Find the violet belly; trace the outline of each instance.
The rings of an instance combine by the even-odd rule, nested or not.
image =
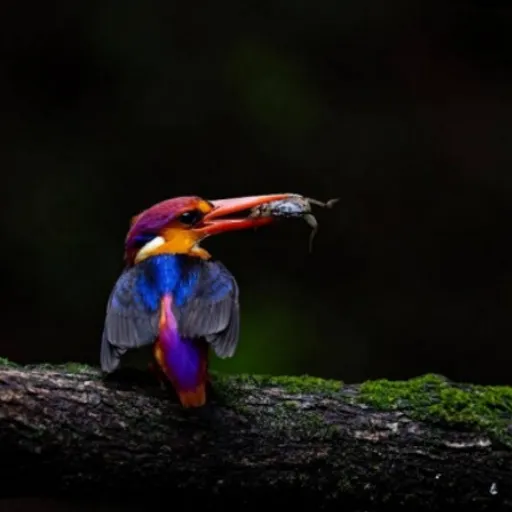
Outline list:
[[[193,340],[183,338],[179,335],[177,322],[172,311],[172,297],[169,295],[162,297],[159,339],[159,344],[162,351],[163,361],[171,379],[172,379],[179,390],[187,391],[195,389],[200,382],[200,374],[202,362],[200,345]]]

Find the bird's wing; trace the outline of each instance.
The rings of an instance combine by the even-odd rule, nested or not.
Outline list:
[[[158,334],[158,309],[150,308],[143,300],[137,290],[137,278],[145,270],[141,267],[133,267],[124,271],[118,279],[110,295],[107,306],[106,315],[102,339],[100,358],[102,370],[109,373],[115,370],[119,365],[121,356],[129,350],[139,348],[154,342]]]
[[[196,287],[192,296],[182,307],[178,308],[178,322],[180,335],[186,338],[204,338],[213,348],[217,356],[222,358],[231,357],[234,353],[238,342],[239,332],[239,290],[235,279],[229,271],[219,262],[204,261],[202,262]]]

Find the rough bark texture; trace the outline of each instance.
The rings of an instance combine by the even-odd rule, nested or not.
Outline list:
[[[2,367],[0,377],[0,497],[82,494],[97,499],[107,495],[116,501],[127,498],[160,496],[164,501],[185,499],[189,506],[201,500],[202,510],[227,505],[279,506],[294,500],[315,500],[315,510],[446,510],[449,505],[463,506],[463,510],[505,510],[512,507],[512,449],[492,435],[460,424],[455,426],[416,420],[407,407],[382,412],[359,402],[360,386],[341,386],[331,382],[243,377],[224,377],[213,380],[215,393],[210,406],[201,411],[182,411],[173,396],[155,386],[122,382],[104,382],[93,369]]]

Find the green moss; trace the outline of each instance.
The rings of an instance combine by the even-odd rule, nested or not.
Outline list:
[[[313,394],[317,397],[328,397],[340,392],[342,386],[341,382],[320,379],[308,376],[288,377],[277,377],[266,375],[251,375],[245,374],[227,375],[214,372],[212,376],[212,382],[217,400],[227,405],[254,424],[269,428],[274,432],[290,431],[295,436],[298,432],[305,433],[310,437],[317,436],[324,439],[336,433],[336,427],[327,423],[322,415],[317,412],[303,408],[300,396]],[[286,394],[295,395],[290,397],[286,396],[276,401],[274,405],[267,404],[261,408],[256,405],[248,405],[246,398],[250,395],[253,399],[259,393],[272,388],[280,388]],[[267,397],[262,397],[264,404]]]
[[[253,387],[263,388],[278,387],[291,394],[332,394],[340,391],[343,383],[339,381],[322,379],[306,375],[296,376],[248,375],[250,374],[224,375],[212,372],[212,377],[216,386],[220,388],[226,387],[231,388],[235,387],[238,388],[242,387],[255,388]]]
[[[307,375],[297,376],[270,376],[262,375],[253,377],[259,385],[266,387],[280,387],[290,394],[306,394],[310,393],[319,394],[329,394],[339,392],[342,386],[342,382],[333,380],[329,380],[313,377]]]
[[[88,365],[80,363],[74,362],[67,362],[62,365],[63,370],[68,372],[71,373],[86,373],[95,372],[98,371],[94,368]]]
[[[60,364],[48,365],[48,368],[57,371],[68,373],[97,373],[97,369],[85,364],[76,362],[67,362]],[[40,364],[39,367],[43,367]]]
[[[298,401],[292,400],[287,400],[282,403],[283,407],[295,410],[300,407],[300,403]]]
[[[93,367],[82,363],[72,362],[68,362],[64,363],[43,363],[29,364],[25,366],[28,369],[53,371],[67,373],[97,373],[97,370]]]
[[[18,364],[6,358],[2,357],[0,357],[0,367],[17,367],[18,365]]]
[[[97,371],[94,367],[81,363],[74,362],[60,363],[41,363],[21,365],[0,356],[0,367],[13,367],[30,369],[49,370],[73,373],[96,373]]]
[[[457,384],[453,384],[436,375],[429,374],[406,381],[394,381],[384,380],[369,381],[361,385],[359,397],[359,401],[383,410],[399,409],[409,412],[414,418],[454,425],[469,426],[486,432],[498,438],[502,441],[512,446],[512,434],[508,432],[508,428],[512,423],[512,388],[504,386],[488,386]]]

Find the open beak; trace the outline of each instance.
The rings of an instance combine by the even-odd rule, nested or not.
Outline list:
[[[210,201],[214,208],[209,213],[204,216],[203,221],[200,226],[193,229],[203,237],[229,231],[246,229],[256,227],[271,223],[274,219],[271,217],[260,217],[250,218],[247,216],[239,218],[225,218],[229,215],[237,214],[269,202],[285,199],[291,196],[291,194],[284,193],[280,194],[274,194],[223,199]]]

